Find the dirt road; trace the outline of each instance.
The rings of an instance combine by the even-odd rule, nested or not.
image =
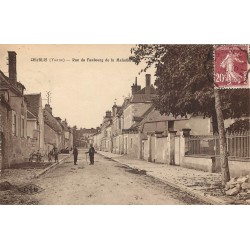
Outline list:
[[[29,200],[29,204],[49,204],[53,205],[60,204],[89,204],[93,205],[98,204],[105,204],[110,205],[114,204],[123,205],[152,204],[203,204],[201,201],[187,194],[158,181],[142,173],[132,170],[125,166],[117,163],[98,155],[95,158],[95,165],[87,165],[84,152],[80,150],[78,158],[78,165],[73,165],[73,157],[68,159],[54,169],[37,179],[33,179],[32,183],[45,190],[39,193],[31,195],[23,195],[23,200]]]

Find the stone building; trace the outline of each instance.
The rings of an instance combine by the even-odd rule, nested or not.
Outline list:
[[[141,89],[141,86],[137,84],[137,79],[136,77],[135,82],[131,87],[132,93],[131,97],[125,98],[125,99],[121,107],[118,108],[117,112],[114,112],[113,113],[112,142],[112,152],[120,154],[128,154],[137,157],[139,148],[138,141],[138,128],[137,126],[144,117],[152,107],[153,103],[152,104],[153,99],[156,95],[155,89],[151,83],[151,75],[146,73],[145,80],[145,87]],[[112,107],[114,111],[116,110],[116,107]]]
[[[53,116],[51,107],[49,104],[45,104],[45,108],[43,109],[44,121],[44,135],[45,151],[46,155],[50,150],[52,150],[54,146],[58,148],[58,150],[61,150],[63,148],[62,143],[62,132],[63,134],[62,128],[60,124],[57,119]]]
[[[9,73],[9,77],[5,76],[1,70],[0,73],[0,79],[1,85],[0,89],[1,93],[1,108],[2,138],[2,142],[3,168],[10,167],[14,164],[22,163],[27,160],[28,156],[27,145],[27,102],[24,93],[25,88],[24,85],[17,81],[16,60],[16,52],[10,50],[8,53],[9,67],[8,65]]]
[[[9,99],[7,90],[6,92],[4,91],[9,89],[2,88],[1,84],[0,91],[0,173],[3,168],[9,167],[9,162],[8,151],[10,139],[10,134],[11,132],[9,124],[11,124],[11,108],[8,101]]]
[[[41,93],[37,94],[29,94],[25,95],[25,97],[28,103],[27,106],[27,135],[29,151],[33,152],[34,151],[41,150],[39,151],[43,154],[45,152],[44,139],[44,120],[42,104],[42,100]]]
[[[91,129],[85,128],[81,128],[79,129],[75,129],[74,132],[74,142],[76,146],[81,147],[88,148],[90,144],[93,144],[94,142],[94,133],[95,135],[98,131],[98,128],[89,128]]]

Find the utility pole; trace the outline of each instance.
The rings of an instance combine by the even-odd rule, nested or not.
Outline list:
[[[46,91],[47,103],[48,104],[52,103],[51,102],[51,92],[50,91]]]

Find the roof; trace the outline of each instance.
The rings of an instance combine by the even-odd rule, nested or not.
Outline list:
[[[185,120],[190,119],[191,115],[187,115],[186,117],[182,117],[180,116],[174,117],[174,116],[170,114],[171,115],[161,115],[159,111],[154,109],[153,108],[146,117],[141,121],[139,125],[141,125],[145,123],[160,121],[170,121],[181,120]]]
[[[16,92],[18,94],[22,95],[22,93],[19,88],[19,87],[23,89],[25,89],[25,86],[19,82],[17,82],[17,85],[11,84],[8,77],[0,70],[0,77],[1,87],[5,87],[10,88]]]
[[[52,114],[47,111],[49,110],[43,109],[44,119],[44,123],[46,124],[56,132],[59,133],[63,132],[62,131],[61,125],[59,123]]]
[[[151,84],[150,89],[150,94],[156,94],[156,90],[155,89]],[[146,87],[144,87],[144,88],[135,93],[136,94],[145,94],[145,91]]]
[[[152,102],[153,98],[157,95],[153,94],[151,94],[147,96],[148,95],[142,94],[136,94],[132,95],[132,96],[130,100],[130,103],[141,103],[148,102]]]
[[[27,118],[30,119],[36,119],[37,118],[33,113],[28,110],[27,111]]]
[[[39,109],[40,103],[41,95],[40,93],[38,94],[31,94],[25,95],[26,98],[28,103],[27,107],[28,111],[29,111],[34,115],[35,115],[37,118],[39,113]]]
[[[140,116],[135,116],[133,117],[133,121],[135,122],[131,127],[131,129],[138,127],[139,124],[140,126],[140,122],[154,109],[154,105],[153,104]]]
[[[6,100],[3,95],[0,95],[0,103],[1,103],[6,106],[7,109],[10,110],[11,110],[11,108],[9,104]]]
[[[98,130],[93,128],[89,129],[83,128],[84,129],[80,129],[81,133],[96,133],[97,131]]]

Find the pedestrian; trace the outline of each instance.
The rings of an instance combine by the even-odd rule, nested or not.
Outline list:
[[[51,162],[52,161],[53,151],[51,149],[48,154],[48,161]]]
[[[78,151],[77,147],[75,145],[73,150],[74,160],[74,165],[77,165]]]
[[[92,144],[90,144],[89,152],[88,150],[86,153],[87,154],[88,152],[90,160],[90,165],[94,165],[94,155],[96,152]]]
[[[58,151],[57,147],[54,147],[53,149],[53,153],[55,161],[55,162],[59,162],[58,157],[59,152]]]

